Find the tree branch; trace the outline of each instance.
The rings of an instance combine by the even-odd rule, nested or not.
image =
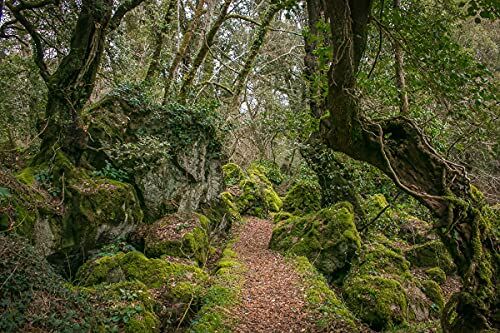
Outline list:
[[[108,28],[108,32],[110,32],[116,30],[120,24],[122,19],[127,13],[135,8],[145,1],[143,0],[125,0],[117,9],[110,21]]]

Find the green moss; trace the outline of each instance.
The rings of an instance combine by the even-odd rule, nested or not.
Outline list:
[[[400,254],[392,250],[381,244],[370,244],[365,247],[360,256],[359,259],[360,264],[356,265],[350,274],[354,276],[357,275],[377,275],[390,276],[395,279],[403,281],[411,278],[409,270],[409,262]]]
[[[418,267],[426,268],[439,267],[443,269],[446,273],[452,273],[456,268],[450,255],[445,247],[441,242],[436,240],[422,244],[413,246],[405,252],[405,256],[410,262],[413,266]]]
[[[437,308],[438,312],[442,309],[443,309],[445,302],[442,290],[438,283],[434,281],[430,280],[426,280],[422,281],[422,290],[429,299],[434,303]]]
[[[275,224],[288,219],[294,217],[292,214],[287,212],[282,211],[273,215],[273,220]]]
[[[212,285],[207,292],[203,300],[203,305],[201,309],[197,314],[188,331],[194,333],[209,333],[214,332],[223,333],[229,333],[233,331],[234,324],[234,319],[229,316],[229,309],[236,305],[240,300],[241,289],[244,282],[244,268],[237,258],[237,254],[231,249],[233,243],[230,243],[223,253],[223,255],[218,265],[218,270]]]
[[[245,175],[242,170],[237,164],[233,163],[228,163],[222,167],[222,169],[226,186],[232,186],[238,184],[245,176]]]
[[[96,310],[103,315],[105,319],[102,329],[107,332],[112,331],[139,332],[159,332],[161,323],[159,319],[153,311],[161,305],[156,302],[152,294],[144,284],[138,281],[123,281],[112,284],[102,284],[87,288],[79,288],[89,296]]]
[[[130,319],[125,328],[125,333],[149,333],[160,332],[160,321],[154,313],[150,312],[143,312],[140,316],[136,316]]]
[[[199,214],[172,214],[166,216],[153,224],[144,227],[145,231],[145,246],[144,251],[150,257],[160,257],[164,255],[172,256],[196,260],[200,266],[204,265],[209,255],[210,247],[208,233],[210,222],[206,216]]]
[[[282,209],[283,203],[281,199],[277,193],[271,188],[265,188],[263,191],[266,204],[270,212],[278,212]]]
[[[408,306],[405,291],[402,286],[398,281],[379,276],[361,275],[348,280],[345,285],[344,292],[345,298],[348,305],[355,315],[375,330],[382,330],[396,324],[404,323],[408,317]]]
[[[82,286],[90,286],[105,283],[114,283],[122,281],[140,281],[145,284],[148,288],[156,288],[176,282],[172,290],[174,294],[178,292],[181,294],[186,291],[189,295],[183,295],[189,297],[193,294],[200,293],[206,283],[208,278],[205,272],[195,266],[169,262],[162,259],[148,259],[142,253],[135,251],[125,253],[119,253],[115,255],[102,257],[92,261],[87,262],[78,270],[77,279]],[[186,290],[186,285],[181,284],[181,282],[188,283],[190,290]]]
[[[297,272],[301,277],[305,292],[307,310],[314,316],[318,331],[321,331],[329,328],[334,327],[340,331],[357,332],[357,325],[352,314],[337,296],[333,290],[329,287],[324,277],[316,271],[314,267],[307,258],[302,256],[298,257],[293,256],[288,258],[295,268]]]
[[[295,215],[305,214],[313,212],[319,210],[321,207],[321,190],[318,184],[310,181],[301,181],[294,185],[287,193],[283,201],[283,210],[291,213]]]
[[[272,184],[276,185],[280,185],[284,181],[285,177],[281,171],[279,167],[275,162],[267,160],[254,161],[250,166],[248,170],[257,170],[265,176]]]
[[[28,167],[24,169],[15,177],[19,180],[19,181],[27,185],[33,185],[35,182],[36,181],[35,176],[36,171],[32,167]]]
[[[320,271],[332,280],[341,280],[349,269],[352,260],[361,247],[361,240],[354,223],[354,215],[352,211],[352,206],[348,203],[340,203],[331,207],[323,209],[319,212],[301,217],[293,217],[278,223],[274,229],[270,244],[272,249],[309,258]]]
[[[440,284],[444,283],[446,280],[446,274],[441,268],[437,267],[433,267],[433,268],[428,269],[425,271],[428,277],[432,280]]]

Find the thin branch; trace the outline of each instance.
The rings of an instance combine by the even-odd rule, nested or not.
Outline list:
[[[127,13],[135,8],[145,1],[146,0],[125,0],[117,9],[110,21],[108,28],[108,32],[111,32],[117,29],[121,22],[123,18]]]

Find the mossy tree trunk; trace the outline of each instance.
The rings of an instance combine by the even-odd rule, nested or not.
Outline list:
[[[6,2],[7,6],[17,20],[32,38],[34,62],[38,66],[40,73],[48,88],[48,95],[46,111],[46,118],[41,135],[42,143],[40,152],[35,159],[35,163],[40,163],[52,159],[56,151],[62,150],[76,163],[82,151],[86,145],[86,130],[80,119],[80,112],[89,99],[93,91],[105,44],[107,34],[117,28],[126,13],[141,4],[144,0],[124,0],[113,13],[113,0],[82,0],[76,24],[73,30],[69,47],[69,52],[62,60],[54,72],[50,73],[49,68],[45,62],[46,51],[42,31],[37,31],[37,26],[30,21],[31,17],[25,14],[28,10],[53,5],[52,1],[21,2],[11,1]]]
[[[496,290],[498,271],[498,244],[494,237],[490,217],[486,213],[487,205],[474,194],[464,168],[444,159],[433,149],[417,126],[405,117],[396,117],[380,123],[375,123],[364,117],[360,108],[360,99],[356,89],[356,75],[366,45],[368,21],[371,9],[371,0],[333,0],[327,2],[327,11],[330,21],[334,54],[329,76],[329,88],[327,104],[329,116],[322,119],[320,126],[320,134],[327,145],[356,159],[370,163],[388,175],[396,185],[428,207],[441,221],[435,227],[441,239],[452,255],[463,283],[462,290],[451,298],[442,314],[442,325],[445,332],[472,332],[484,330],[498,325],[496,312],[498,308],[498,296]]]

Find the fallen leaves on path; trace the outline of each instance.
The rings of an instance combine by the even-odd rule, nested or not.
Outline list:
[[[280,254],[268,249],[269,240],[272,234],[272,225],[270,221],[249,217],[246,222],[237,232],[237,242],[234,248],[241,262],[246,266],[245,281],[242,292],[242,302],[231,313],[238,318],[238,324],[234,332],[243,333],[264,333],[311,332],[313,326],[308,318],[308,314],[305,308],[304,291],[301,285],[299,276]]]

